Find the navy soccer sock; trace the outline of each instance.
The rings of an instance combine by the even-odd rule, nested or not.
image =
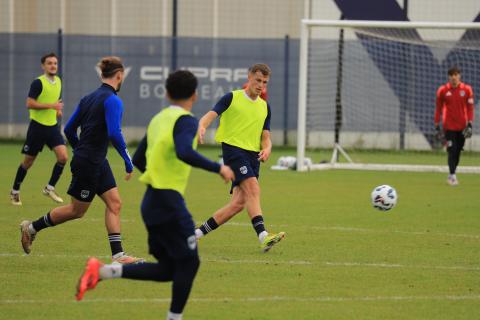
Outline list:
[[[52,221],[50,216],[50,212],[45,215],[41,217],[32,223],[33,228],[38,232],[43,229],[50,227],[52,227],[55,225]]]
[[[17,170],[17,171],[12,189],[15,190],[20,190],[21,183],[22,183],[27,173],[27,170],[22,167],[24,166],[20,165]]]
[[[202,232],[205,235],[214,230],[217,228],[218,228],[218,224],[216,222],[213,217],[210,217],[206,222],[202,224],[199,228]]]
[[[120,233],[109,233],[108,236],[109,241],[111,249],[112,255],[113,256],[121,252],[123,252],[122,244],[121,235]]]
[[[264,223],[263,216],[261,215],[257,215],[259,216],[255,216],[251,221],[254,228],[257,234],[258,235],[259,235],[263,232],[266,231]]]
[[[62,173],[65,165],[58,162],[54,165],[52,172],[50,180],[48,184],[53,187],[55,186],[59,179]]]

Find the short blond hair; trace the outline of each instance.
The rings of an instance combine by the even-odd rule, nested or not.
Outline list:
[[[270,67],[266,64],[260,63],[259,63],[252,65],[249,69],[249,73],[255,74],[258,70],[259,71],[265,76],[269,76],[271,75],[271,71]]]

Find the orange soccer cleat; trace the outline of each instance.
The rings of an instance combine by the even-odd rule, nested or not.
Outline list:
[[[84,295],[87,290],[90,290],[95,288],[99,280],[99,270],[104,264],[96,258],[92,257],[87,260],[85,269],[78,281],[77,287],[76,300],[81,301]]]

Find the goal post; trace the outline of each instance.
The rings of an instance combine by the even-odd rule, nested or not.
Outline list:
[[[344,149],[429,150],[439,146],[435,138],[433,122],[436,91],[439,86],[447,82],[447,69],[455,65],[462,69],[462,80],[471,85],[475,93],[480,91],[480,23],[411,22],[385,21],[319,20],[301,20],[297,141],[297,171],[336,168],[370,170],[390,170],[447,172],[447,166],[426,165],[355,163]],[[333,154],[330,163],[305,165],[306,148],[333,148]],[[474,137],[467,140],[466,149],[480,152],[480,127],[474,122]],[[458,172],[469,172],[480,173],[480,167],[459,168]],[[337,163],[338,156],[342,154],[349,163]]]

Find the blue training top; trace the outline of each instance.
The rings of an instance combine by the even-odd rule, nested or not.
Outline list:
[[[126,172],[132,172],[133,166],[121,130],[121,123],[123,111],[123,104],[120,98],[116,94],[115,89],[110,85],[103,83],[97,90],[86,96],[81,99],[75,111],[64,128],[64,132],[69,142],[73,148],[74,155],[89,161],[94,164],[100,164],[105,160],[107,153],[109,141],[111,141],[114,147],[124,160],[125,164]],[[76,134],[79,127],[81,128],[80,139]]]

